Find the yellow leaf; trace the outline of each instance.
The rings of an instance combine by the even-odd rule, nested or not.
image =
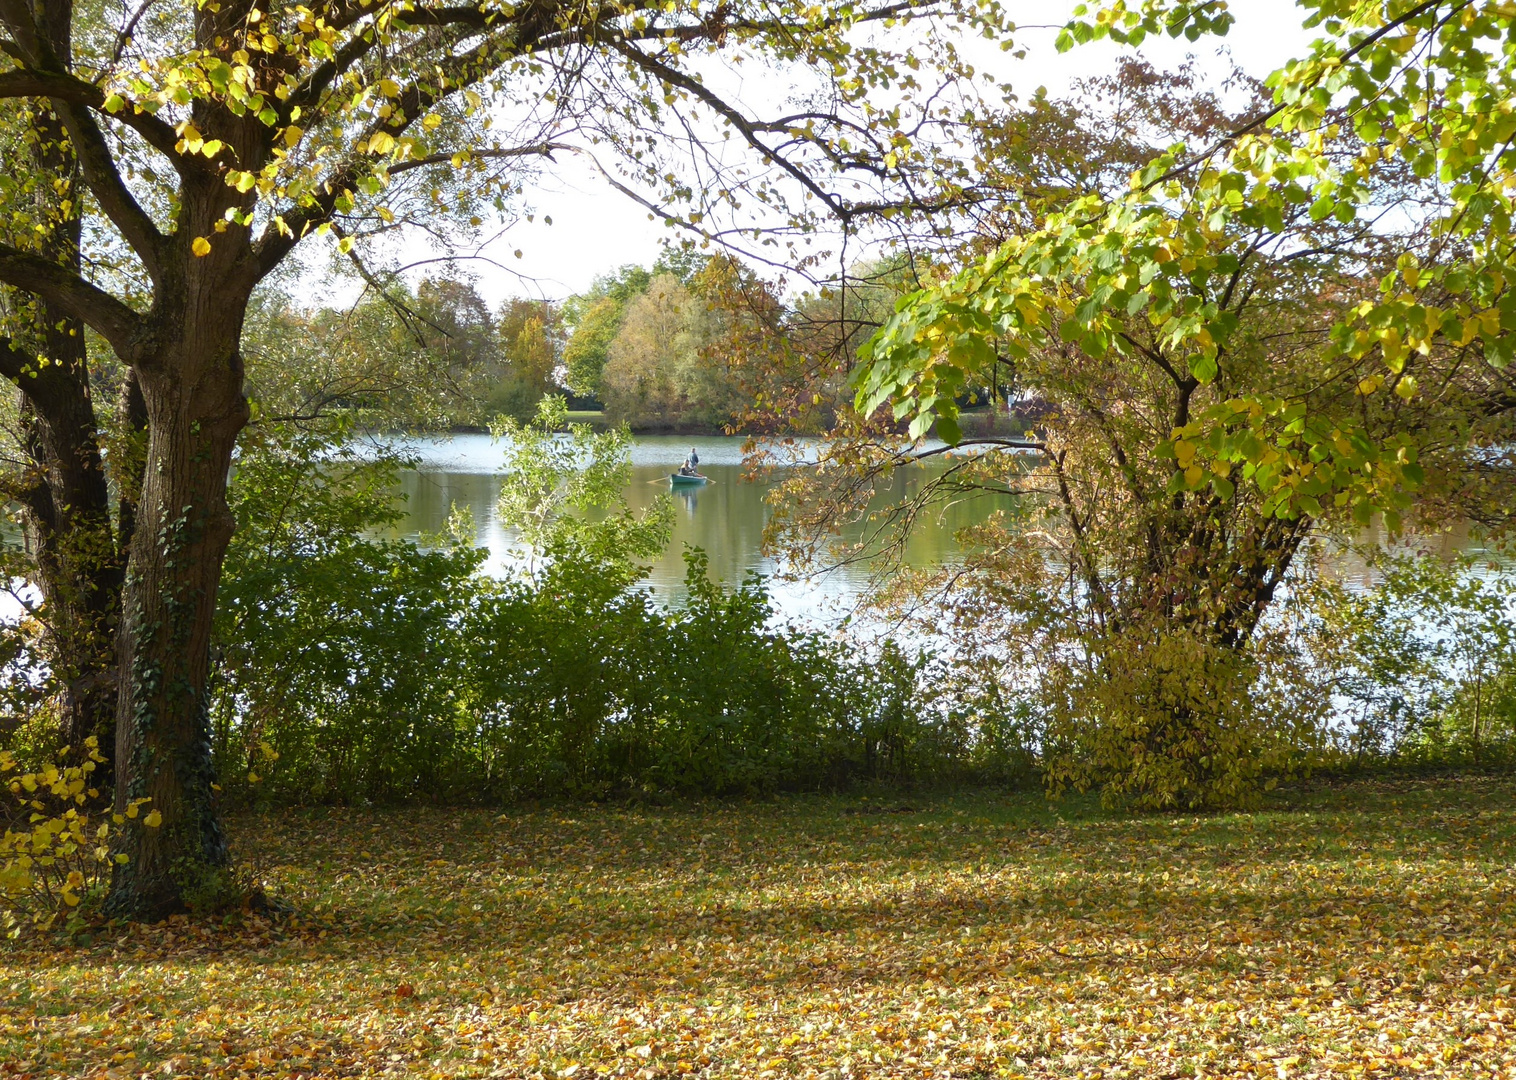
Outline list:
[[[162,821],[162,816],[159,811],[153,810],[148,814],[144,820],[145,825],[150,828],[156,828],[160,826]]]
[[[199,257],[204,257],[212,251],[210,241],[204,237],[197,237],[192,243],[192,250],[195,255]]]
[[[285,128],[284,139],[286,146],[292,148],[299,142],[303,135],[303,129],[296,125],[292,124]]]

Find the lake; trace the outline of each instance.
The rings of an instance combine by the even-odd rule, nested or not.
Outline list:
[[[742,437],[638,436],[631,449],[633,478],[627,490],[628,503],[639,510],[659,498],[673,498],[676,511],[673,539],[662,557],[653,565],[648,584],[658,597],[675,603],[683,596],[684,566],[682,555],[687,545],[705,549],[713,576],[733,585],[754,572],[768,579],[777,610],[782,616],[826,624],[844,617],[864,592],[868,570],[849,566],[806,580],[783,580],[781,567],[761,550],[762,533],[768,517],[767,484],[743,481]],[[513,533],[499,522],[496,511],[504,454],[502,446],[487,435],[462,434],[450,437],[394,439],[391,443],[418,459],[419,468],[405,471],[399,479],[408,515],[397,534],[412,539],[442,530],[454,505],[472,511],[477,545],[489,551],[487,569],[498,574],[509,564],[516,549]],[[989,497],[957,503],[934,515],[913,532],[906,558],[914,565],[929,567],[953,556],[956,531],[982,519],[996,507]],[[670,492],[666,476],[680,465],[693,445],[710,485]],[[898,471],[893,481],[895,497],[908,493],[941,466],[921,464]]]
[[[767,579],[779,615],[818,625],[834,625],[850,612],[868,588],[866,567],[844,567],[808,579],[786,580],[783,568],[761,550],[762,533],[770,511],[765,501],[768,484],[743,481],[742,437],[639,436],[631,447],[633,478],[627,490],[628,503],[639,510],[658,498],[673,498],[677,514],[671,543],[652,569],[647,584],[662,600],[677,603],[683,596],[685,546],[699,546],[708,553],[712,576],[732,585],[755,573]],[[419,468],[403,472],[399,481],[408,515],[394,534],[413,540],[444,529],[453,505],[471,510],[476,528],[475,543],[489,552],[486,570],[501,573],[517,551],[513,534],[497,520],[496,507],[504,458],[503,446],[484,433],[438,437],[383,438],[418,460]],[[952,560],[957,550],[954,534],[998,508],[1012,510],[1010,499],[985,495],[939,508],[914,528],[906,551],[909,564],[924,567]],[[1404,538],[1396,544],[1448,556],[1457,551],[1479,550],[1478,540],[1462,525],[1433,537]],[[666,476],[680,465],[693,445],[700,456],[701,470],[713,482],[700,488],[670,491]],[[1344,552],[1328,559],[1327,571],[1355,588],[1369,587],[1374,578],[1358,556]],[[940,459],[896,471],[891,490],[881,489],[881,498],[898,498],[912,491],[942,467]],[[1372,544],[1386,542],[1379,530],[1371,528],[1356,539]]]

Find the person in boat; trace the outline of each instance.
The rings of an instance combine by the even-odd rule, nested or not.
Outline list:
[[[692,447],[689,454],[681,466],[679,470],[680,475],[689,476],[694,476],[699,475],[698,470],[699,460],[696,448]]]

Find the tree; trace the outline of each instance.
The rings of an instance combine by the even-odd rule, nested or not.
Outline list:
[[[609,358],[601,377],[601,393],[610,414],[640,425],[694,425],[728,428],[754,416],[754,394],[761,394],[777,353],[785,351],[785,307],[773,287],[736,258],[725,254],[700,258],[687,283],[674,273],[661,273],[627,305],[608,349]]]
[[[557,304],[548,301],[513,298],[505,303],[500,314],[497,331],[510,376],[527,387],[533,395],[533,404],[556,387],[563,349],[561,313]]]
[[[586,293],[570,297],[563,306],[564,321],[570,332],[564,351],[568,388],[577,394],[598,398],[601,391],[601,375],[609,358],[610,346],[620,328],[627,303],[647,289],[652,276],[646,268],[627,264],[614,273],[597,278]]]
[[[885,184],[920,157],[897,123],[855,124],[871,86],[920,87],[886,48],[854,48],[847,31],[864,23],[911,18],[915,5],[890,3],[827,9],[797,5],[425,3],[408,0],[341,0],[300,6],[256,0],[187,0],[141,7],[120,27],[108,27],[94,6],[65,0],[2,0],[0,96],[56,115],[90,198],[63,201],[37,217],[30,237],[0,244],[0,282],[91,328],[127,368],[141,393],[147,438],[117,633],[116,800],[151,798],[164,827],[128,830],[108,906],[116,913],[150,916],[175,909],[226,861],[205,729],[208,641],[222,560],[234,522],[226,504],[227,471],[238,434],[248,419],[240,336],[256,286],[312,236],[332,235],[343,248],[406,222],[456,220],[464,230],[520,189],[529,163],[567,149],[555,133],[602,118],[598,134],[656,177],[666,164],[643,158],[641,129],[692,103],[732,129],[777,172],[714,189],[780,201],[780,176],[829,211],[853,218],[875,207],[847,202],[819,178],[837,167]],[[697,58],[724,49],[828,73],[833,103],[804,123],[758,119],[702,82]],[[77,261],[49,246],[86,201],[99,212],[85,239],[97,248]],[[895,173],[880,169],[884,146],[899,135]],[[989,7],[954,13],[968,22],[999,18]],[[910,72],[930,54],[930,41],[917,37]],[[484,98],[515,110],[498,126]],[[1,194],[7,215],[19,208],[9,189]]]
[[[457,425],[482,425],[500,409],[491,405],[502,383],[512,380],[512,362],[492,312],[471,281],[447,277],[425,278],[414,291],[402,279],[368,287],[351,307],[305,309],[293,301],[283,283],[266,283],[252,297],[241,344],[247,360],[247,392],[260,420],[323,427],[341,414],[358,426],[442,429]],[[523,300],[527,311],[539,310],[552,319],[552,308]],[[540,380],[527,394],[529,405],[544,391]],[[537,350],[555,347],[538,332]]]
[[[485,369],[501,364],[501,342],[510,340],[498,335],[492,311],[471,281],[449,278],[427,278],[418,287],[414,303],[415,315],[412,324],[423,346],[434,354],[444,367],[451,369]]]
[[[692,389],[686,377],[696,363],[703,340],[695,318],[697,302],[691,292],[673,274],[662,274],[652,280],[646,292],[630,303],[609,351],[610,355],[601,379],[602,395],[608,412],[616,418],[634,420],[640,424],[677,422],[687,409]]]
[[[78,749],[93,735],[107,751],[101,778],[108,782],[113,741],[116,684],[114,648],[125,549],[131,538],[136,481],[130,466],[138,455],[132,430],[140,425],[140,399],[133,381],[125,387],[114,455],[120,501],[114,519],[102,448],[108,436],[95,415],[85,322],[55,299],[0,286],[0,372],[20,394],[19,426],[15,436],[23,466],[3,479],[3,494],[17,507],[43,602],[40,613],[45,657],[60,705],[62,741]],[[85,193],[79,161],[60,117],[43,102],[26,101],[20,111],[0,122],[0,158],[16,165],[0,183],[15,211],[7,217],[0,240],[33,249],[36,257],[76,274],[81,270]],[[66,47],[70,27],[54,13],[37,30],[53,48]]]
[[[840,415],[849,413],[849,379],[860,349],[893,312],[897,301],[920,285],[912,259],[904,251],[884,258],[859,261],[837,279],[799,297],[778,320],[765,348],[747,348],[740,354],[757,358],[744,373],[755,401],[745,420],[754,426],[782,432],[813,435],[838,428]]]
[[[620,330],[625,307],[624,302],[608,295],[596,300],[585,309],[565,347],[564,357],[568,387],[575,393],[587,397],[599,398],[602,393],[602,376],[610,355],[611,346]]]
[[[1340,80],[1388,26],[1406,47],[1445,48],[1428,4],[1377,6],[1373,31],[1330,20],[1320,62],[1276,73],[1273,100],[1230,118],[1210,107],[1178,109],[1142,65],[1127,65],[1120,87],[1160,139],[1124,191],[1088,171],[1045,213],[952,278],[913,296],[869,345],[856,378],[858,411],[867,415],[888,404],[918,438],[932,427],[956,444],[958,396],[1007,363],[1020,389],[1052,404],[1034,436],[1001,446],[1040,455],[1000,461],[996,441],[950,468],[932,496],[975,490],[1011,497],[1038,525],[980,530],[969,566],[953,570],[965,627],[998,629],[995,646],[1040,667],[1049,746],[1065,748],[1052,779],[1104,785],[1110,795],[1147,805],[1235,803],[1246,799],[1272,751],[1302,735],[1292,727],[1312,712],[1304,697],[1273,708],[1267,696],[1278,686],[1265,617],[1311,535],[1385,515],[1394,529],[1408,510],[1434,519],[1454,502],[1490,521],[1508,514],[1515,384],[1504,370],[1506,305],[1499,262],[1510,255],[1503,194],[1482,187],[1484,169],[1508,167],[1500,141],[1449,112],[1431,143],[1488,142],[1478,166],[1428,151],[1388,125],[1376,92],[1395,89],[1390,54]],[[1130,153],[1130,133],[1101,116],[1085,120],[1090,159],[1117,163]],[[1463,5],[1483,32],[1510,21],[1488,6]],[[1474,77],[1466,54],[1441,57],[1462,78]],[[1477,238],[1463,231],[1471,213],[1490,231]],[[1027,186],[1046,191],[1047,166]],[[876,454],[870,468],[903,460]]]
[[[497,506],[501,522],[515,530],[527,551],[526,576],[537,579],[553,565],[573,564],[581,573],[588,567],[604,599],[621,593],[647,573],[643,563],[656,557],[668,544],[673,518],[671,499],[660,499],[639,513],[629,508],[624,493],[631,478],[630,431],[624,426],[597,432],[583,424],[569,424],[565,399],[552,394],[543,398],[534,417],[526,424],[507,418],[493,432],[505,440],[504,482]]]

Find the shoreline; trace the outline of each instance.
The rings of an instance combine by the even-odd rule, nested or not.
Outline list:
[[[1017,436],[1023,434],[1029,425],[1025,420],[997,410],[982,407],[962,410],[958,421],[964,436],[969,439],[1002,436]],[[761,438],[772,432],[732,431],[720,424],[670,422],[628,425],[634,436],[667,436]],[[569,412],[569,423],[587,424],[596,430],[607,430],[611,425],[602,412],[584,410]],[[462,435],[467,434],[489,434],[489,428],[479,425],[454,425],[430,434]],[[402,431],[380,431],[372,433],[391,435],[408,434]]]

